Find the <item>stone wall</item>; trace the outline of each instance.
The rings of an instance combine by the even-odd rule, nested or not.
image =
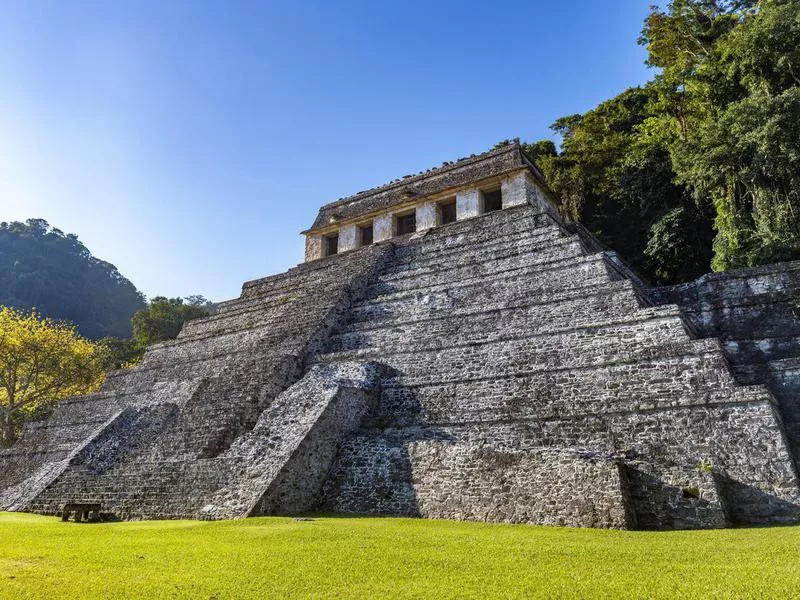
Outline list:
[[[331,338],[318,363],[371,359],[386,366],[379,404],[341,449],[325,491],[325,507],[335,511],[556,524],[659,528],[719,527],[729,523],[783,522],[800,516],[800,489],[773,396],[762,386],[743,386],[732,376],[720,340],[695,338],[683,312],[675,305],[654,306],[639,280],[631,280],[619,259],[535,208],[524,205],[429,231],[422,239],[397,242],[395,254],[352,309],[350,322]]]
[[[54,514],[67,501],[101,501],[105,510],[124,518],[194,516],[236,472],[236,463],[224,455],[237,439],[251,431],[264,410],[288,387],[303,375],[307,353],[317,352],[330,332],[348,313],[350,303],[361,294],[377,266],[391,254],[392,247],[371,247],[348,260],[338,257],[299,267],[281,275],[244,284],[241,298],[223,304],[216,315],[187,323],[177,340],[150,347],[140,367],[110,375],[100,395],[63,402],[49,421],[31,426],[17,445],[0,457],[0,461],[13,466],[3,475],[3,506]]]
[[[744,384],[766,384],[777,399],[786,434],[796,460],[800,462],[800,262],[791,262],[705,275],[692,282],[674,286],[647,290],[649,296],[655,304],[673,303],[679,305],[697,336],[721,338],[725,354],[738,380]]]
[[[422,439],[396,432],[382,434],[375,438],[360,436],[352,437],[343,451],[348,460],[338,462],[326,486],[325,508],[337,512],[416,516],[431,518],[614,528],[634,526],[634,516],[619,463],[611,458],[588,452],[550,448],[511,449],[498,447],[487,440],[482,443],[463,442],[452,432],[441,431],[438,435],[425,434],[435,439]]]
[[[505,183],[508,200],[518,191],[528,202],[299,266],[283,274],[246,283],[239,298],[222,304],[219,314],[187,323],[177,340],[152,347],[139,368],[110,375],[101,393],[64,402],[49,421],[28,426],[20,444],[0,455],[0,506],[53,514],[66,501],[101,501],[105,510],[124,518],[180,517],[221,518],[311,510],[580,526],[668,529],[793,522],[800,518],[796,451],[800,434],[796,301],[799,264],[710,276],[676,288],[650,289],[578,226],[567,227],[530,197],[527,179]],[[381,191],[393,202],[395,187]]]

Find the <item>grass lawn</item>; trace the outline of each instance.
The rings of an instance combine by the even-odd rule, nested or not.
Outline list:
[[[259,518],[220,522],[169,521],[95,524],[62,523],[56,518],[0,512],[0,598],[228,598],[301,597],[322,598],[385,597],[396,598],[615,597],[659,598],[800,597],[800,527],[683,532],[627,532],[400,519],[354,518],[318,518],[304,523],[287,518]]]

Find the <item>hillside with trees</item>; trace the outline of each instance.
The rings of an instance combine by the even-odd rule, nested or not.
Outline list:
[[[536,161],[559,200],[562,216],[579,221],[653,283],[667,284],[688,280],[710,270],[724,270],[800,258],[800,0],[672,0],[665,10],[653,6],[639,41],[648,51],[647,64],[658,72],[645,86],[632,88],[582,114],[561,117],[550,128],[563,139],[560,151],[548,140],[525,144],[525,150]]]
[[[99,339],[104,337],[127,338],[131,336],[131,317],[136,311],[145,307],[144,297],[131,282],[122,275],[114,265],[93,256],[74,234],[66,234],[41,219],[30,219],[25,222],[0,223],[0,305],[27,310],[34,308],[43,316],[70,321],[76,325],[80,334],[90,339]]]

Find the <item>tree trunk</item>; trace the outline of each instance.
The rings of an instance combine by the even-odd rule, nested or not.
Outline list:
[[[11,419],[12,415],[10,412],[2,416],[0,423],[0,447],[10,447],[16,440],[16,433]]]

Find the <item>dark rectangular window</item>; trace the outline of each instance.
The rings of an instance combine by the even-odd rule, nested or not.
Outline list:
[[[338,234],[334,235],[325,237],[325,246],[326,256],[330,256],[338,254],[338,244],[339,238]]]
[[[502,209],[502,194],[500,189],[483,193],[483,209],[485,213],[496,211]]]
[[[454,222],[457,220],[456,200],[452,200],[446,201],[440,204],[441,222],[442,225]]]
[[[416,232],[416,217],[415,213],[411,213],[407,215],[399,216],[396,218],[397,230],[397,235],[404,235],[410,233]]]
[[[370,224],[359,227],[360,242],[360,246],[365,246],[369,245],[373,243],[373,223],[368,223]]]

